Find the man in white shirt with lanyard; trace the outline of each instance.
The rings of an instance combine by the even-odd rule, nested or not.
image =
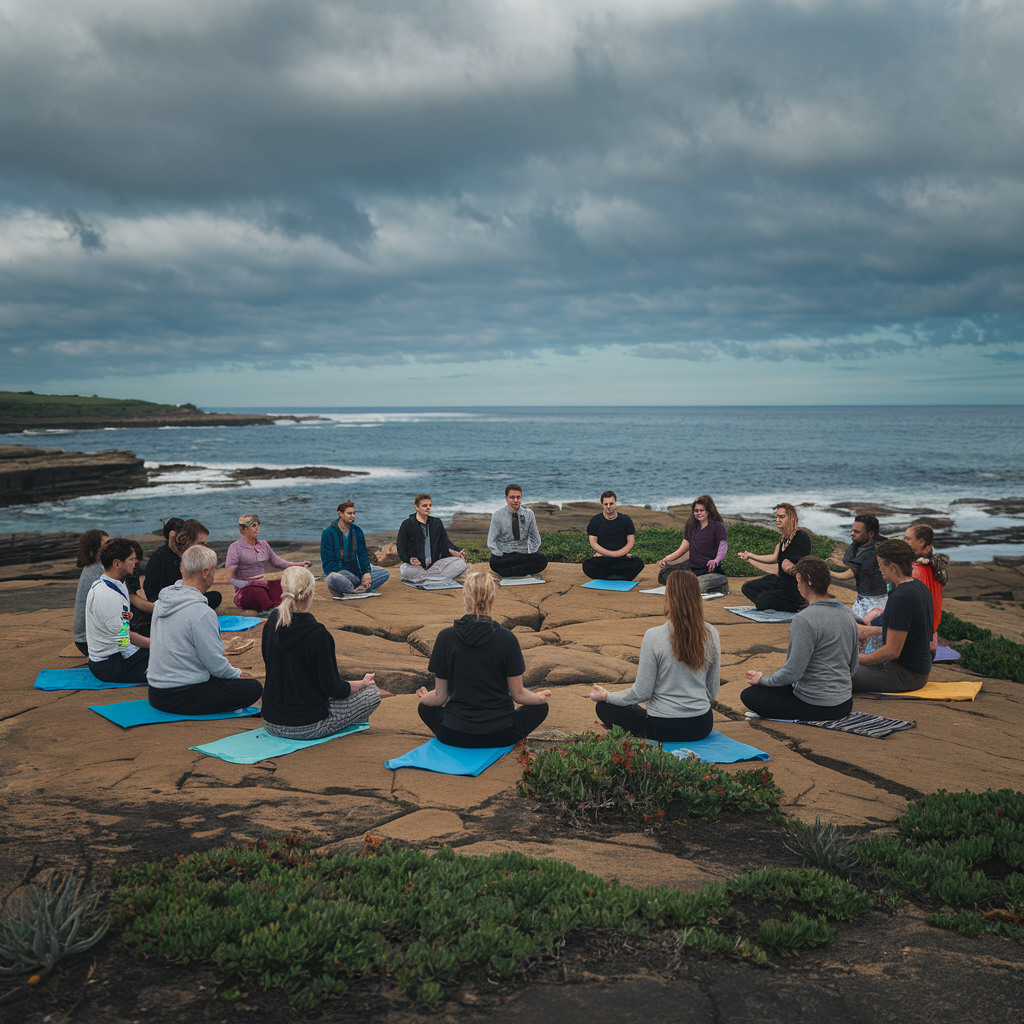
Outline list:
[[[86,629],[90,671],[96,678],[106,683],[146,684],[150,639],[130,631],[131,607],[129,593],[124,581],[135,569],[137,557],[130,541],[122,536],[110,540],[99,555],[104,573],[92,586],[86,600]]]

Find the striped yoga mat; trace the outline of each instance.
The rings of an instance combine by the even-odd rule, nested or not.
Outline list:
[[[816,721],[796,720],[796,724],[801,724],[828,729],[853,733],[874,738],[885,738],[896,732],[908,730],[916,727],[916,722],[892,719],[861,712],[853,712],[844,718],[833,721]]]

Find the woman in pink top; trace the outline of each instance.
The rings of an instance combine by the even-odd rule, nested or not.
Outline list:
[[[235,588],[234,603],[238,608],[267,612],[281,603],[282,589],[280,580],[266,580],[264,572],[268,562],[279,570],[298,565],[308,568],[312,563],[305,561],[296,563],[282,559],[274,553],[268,542],[258,539],[260,520],[256,514],[246,514],[239,517],[238,523],[241,538],[230,545],[226,558],[226,568],[232,570],[231,582]]]

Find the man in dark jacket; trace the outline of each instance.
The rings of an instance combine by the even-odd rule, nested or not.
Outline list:
[[[151,554],[146,566],[142,586],[146,599],[151,603],[157,601],[161,590],[172,586],[182,578],[181,563],[181,554],[176,543],[177,533],[185,525],[185,521],[177,517],[173,517],[165,521],[163,528],[166,543]],[[148,635],[151,627],[151,615],[139,615],[137,624],[140,628],[136,630],[144,635]],[[210,608],[217,609],[222,599],[222,594],[217,591],[211,590],[204,596]],[[197,542],[201,545],[205,545],[209,534],[197,536]]]
[[[430,516],[432,500],[429,494],[421,493],[414,498],[415,511],[400,526],[397,539],[397,551],[402,563],[400,570],[402,582],[421,583],[439,582],[455,578],[467,569],[467,551],[453,548],[440,519]]]
[[[377,590],[388,580],[390,575],[386,569],[371,566],[363,532],[355,523],[354,503],[348,499],[337,507],[338,519],[321,532],[320,555],[328,589],[334,597],[339,598],[349,594],[359,594]]]

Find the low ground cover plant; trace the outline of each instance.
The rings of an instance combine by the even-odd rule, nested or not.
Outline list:
[[[956,648],[960,654],[960,665],[970,671],[992,678],[1001,678],[1024,684],[1024,644],[1020,644],[1001,636],[994,636],[992,631],[961,619],[947,611],[943,611],[938,631],[941,636],[952,641],[971,641]]]
[[[632,934],[659,933],[682,948],[733,953],[761,962],[801,947],[831,942],[834,922],[854,919],[871,901],[849,883],[814,869],[791,871],[769,868],[691,893],[652,887],[641,890],[608,882],[557,860],[539,861],[513,852],[484,857],[457,856],[447,847],[433,854],[380,847],[369,857],[311,849],[294,838],[278,843],[255,842],[115,872],[112,900],[114,917],[129,948],[184,963],[213,962],[230,985],[283,990],[298,1009],[308,1010],[362,978],[383,978],[430,1010],[441,1006],[447,991],[474,972],[494,980],[515,978],[534,955],[557,948],[567,935],[600,928]],[[242,994],[237,986],[223,992],[228,999]]]
[[[760,767],[731,772],[693,757],[682,759],[630,735],[617,726],[607,733],[585,732],[535,754],[523,748],[519,756],[525,770],[519,784],[520,792],[581,817],[596,818],[608,810],[634,812],[649,818],[671,812],[710,819],[723,811],[761,812],[773,809],[782,795],[768,770]]]
[[[938,926],[975,936],[991,932],[1024,943],[1024,794],[1007,790],[954,794],[941,790],[915,801],[896,822],[897,836],[873,837],[858,847],[861,864],[867,876],[897,895],[913,899],[938,911],[928,921]]]
[[[746,550],[759,554],[770,554],[780,539],[777,530],[752,524],[735,523],[727,526],[729,551],[723,563],[722,572],[728,576],[743,577],[761,575],[760,571],[737,557],[736,552]],[[542,538],[542,551],[551,562],[580,563],[594,553],[585,533],[564,531],[544,534]],[[638,528],[633,553],[650,565],[676,550],[683,539],[683,530]],[[835,540],[812,534],[812,554],[827,559],[834,552]],[[472,561],[486,561],[489,557],[489,553],[483,541],[461,541]]]

